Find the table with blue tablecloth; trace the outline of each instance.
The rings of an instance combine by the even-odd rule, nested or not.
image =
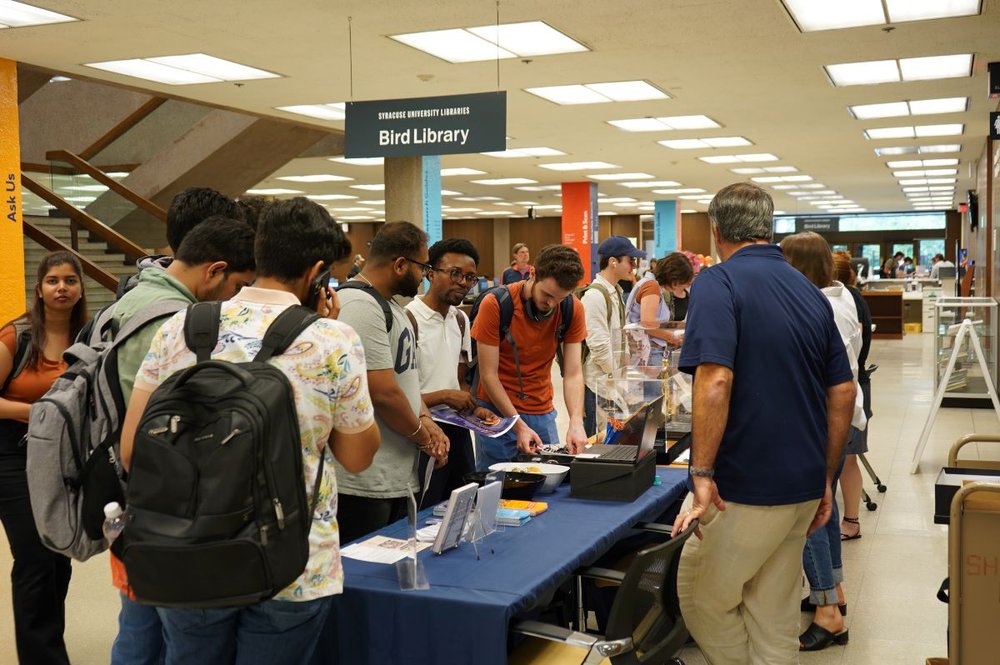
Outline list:
[[[479,545],[479,561],[471,543],[435,556],[429,549],[420,553],[431,589],[420,591],[400,590],[394,566],[344,559],[345,586],[343,595],[335,600],[313,662],[358,665],[427,663],[455,665],[466,663],[503,665],[506,661],[509,622],[515,615],[534,608],[580,567],[594,562],[639,522],[654,520],[686,493],[686,469],[657,468],[660,481],[632,503],[571,499],[567,483],[553,494],[536,496],[549,504],[549,510],[520,527],[510,527],[491,535]],[[406,523],[402,520],[376,533],[404,540],[409,535]],[[422,512],[420,524],[430,511]]]

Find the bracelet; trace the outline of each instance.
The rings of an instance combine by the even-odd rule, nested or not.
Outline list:
[[[689,474],[693,477],[714,478],[714,468],[704,468],[691,465],[689,468]]]
[[[423,428],[423,422],[418,417],[418,426],[415,431],[406,438],[411,439],[419,433]]]

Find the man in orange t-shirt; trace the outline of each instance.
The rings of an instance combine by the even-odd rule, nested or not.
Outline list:
[[[491,438],[476,435],[476,469],[485,470],[493,463],[510,461],[518,452],[530,453],[538,450],[541,444],[559,444],[550,368],[558,350],[556,332],[562,322],[561,301],[572,297],[573,315],[563,337],[563,391],[570,422],[565,441],[570,453],[580,452],[587,443],[583,423],[584,385],[580,344],[586,337],[585,313],[581,304],[571,293],[584,277],[583,265],[576,251],[563,245],[549,245],[542,250],[535,264],[535,273],[529,280],[507,285],[514,309],[509,333],[516,345],[520,371],[519,377],[513,348],[507,339],[500,339],[500,306],[492,293],[483,299],[472,327],[472,336],[477,342],[480,382],[476,396],[482,405],[505,417],[520,415],[519,419],[513,428],[501,437]]]

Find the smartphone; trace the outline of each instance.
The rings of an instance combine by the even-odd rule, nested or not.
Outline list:
[[[338,279],[330,275],[328,283],[328,288],[332,290],[338,288],[340,284]]]
[[[325,290],[331,278],[327,269],[323,269],[310,284],[309,299],[308,306],[314,309],[318,307],[319,302],[321,298],[325,297]]]

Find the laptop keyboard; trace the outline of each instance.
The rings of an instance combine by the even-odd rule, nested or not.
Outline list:
[[[612,460],[635,460],[638,453],[638,446],[626,445],[601,445],[599,446],[593,446],[584,452],[592,454],[599,454],[599,459]]]

